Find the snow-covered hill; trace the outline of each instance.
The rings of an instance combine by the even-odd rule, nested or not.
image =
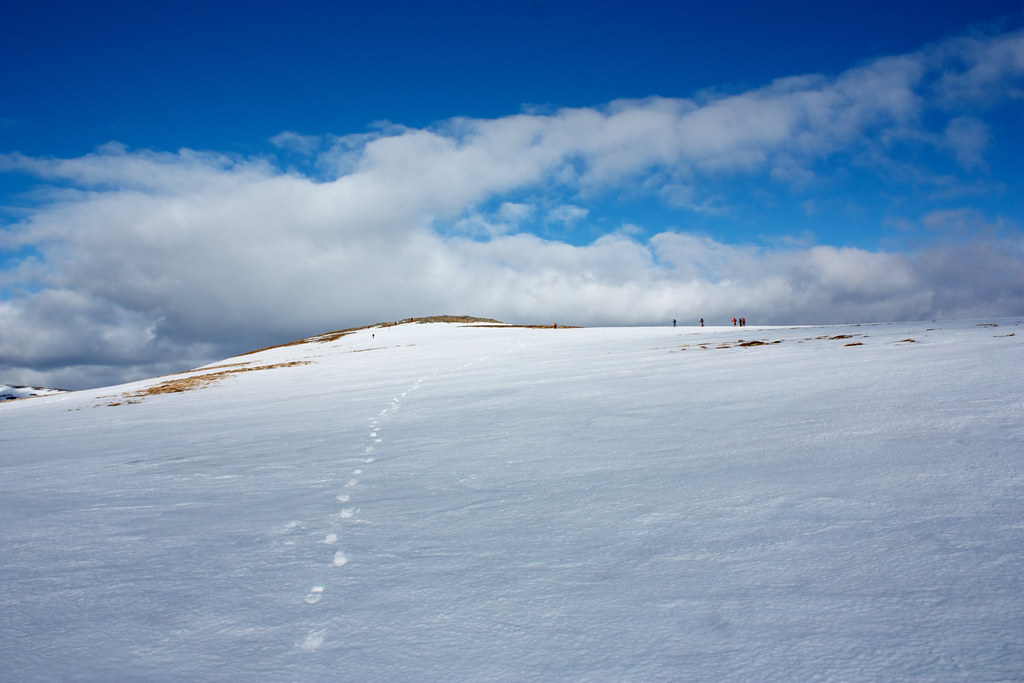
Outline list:
[[[124,680],[1020,680],[1024,675],[1024,458],[1023,320],[801,327],[536,329],[434,323],[375,327],[241,356],[192,372],[115,387],[3,403],[0,411],[0,680]]]

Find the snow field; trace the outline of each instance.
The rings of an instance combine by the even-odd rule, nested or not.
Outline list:
[[[261,366],[302,359],[310,364],[233,375],[202,389],[123,402],[147,383],[6,403],[0,409],[5,448],[0,459],[0,663],[3,678],[68,678],[366,680],[954,679],[1013,680],[1024,675],[1022,590],[1024,467],[1021,462],[1021,320],[797,328],[602,328],[558,331],[431,324],[367,330],[326,343],[283,347],[229,360]],[[766,341],[765,346],[739,347],[739,339]]]

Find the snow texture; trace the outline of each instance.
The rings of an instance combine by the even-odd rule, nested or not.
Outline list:
[[[0,404],[0,679],[183,680],[1021,680],[1024,676],[1024,597],[1023,320],[998,320],[788,328],[643,328],[537,329],[408,323],[262,351],[189,373],[107,388]]]

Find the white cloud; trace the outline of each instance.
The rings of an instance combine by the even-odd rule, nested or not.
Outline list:
[[[953,39],[931,46],[924,51],[930,61],[938,65],[940,76],[937,80],[936,91],[944,103],[951,108],[959,108],[966,102],[991,101],[1005,99],[1019,99],[1024,96],[1024,90],[1019,81],[1024,72],[1024,29],[998,36],[972,35]]]
[[[961,116],[951,120],[946,127],[944,134],[944,142],[953,152],[957,159],[965,169],[971,169],[985,166],[984,155],[990,140],[989,127],[977,118],[969,116]]]
[[[311,156],[320,150],[322,146],[322,140],[321,136],[303,135],[293,131],[285,131],[270,138],[270,142],[277,148],[290,151],[305,156]]]
[[[568,225],[572,225],[581,221],[587,217],[589,213],[589,209],[571,204],[562,204],[549,210],[547,215],[548,221],[562,223]]]
[[[272,139],[280,150],[313,156],[310,175],[278,169],[268,161],[216,153],[132,151],[114,143],[76,159],[36,159],[17,154],[0,155],[0,169],[32,173],[56,186],[24,219],[3,228],[7,249],[32,248],[0,270],[0,377],[4,382],[66,385],[133,377],[335,328],[427,313],[474,313],[518,321],[591,324],[747,317],[753,322],[787,323],[1024,313],[1021,259],[1018,228],[981,213],[962,214],[987,231],[946,235],[961,246],[937,244],[917,253],[891,253],[797,243],[776,248],[729,243],[675,229],[646,238],[622,219],[619,230],[586,245],[575,245],[523,232],[532,219],[580,226],[594,214],[590,200],[643,193],[697,213],[723,215],[730,199],[722,178],[745,176],[781,181],[795,191],[819,182],[821,160],[836,154],[882,159],[893,140],[951,150],[965,166],[979,165],[991,132],[976,114],[951,113],[938,131],[927,131],[921,115],[938,87],[944,107],[952,95],[987,97],[998,78],[1020,72],[1012,50],[1020,36],[960,46],[960,81],[948,56],[952,47],[874,61],[831,78],[814,75],[783,79],[747,93],[691,99],[621,100],[602,108],[567,109],[491,119],[454,119],[423,130],[385,126],[361,135],[312,137],[288,131]],[[921,224],[951,224],[951,214],[932,213]],[[797,205],[817,206],[806,196]]]
[[[79,187],[96,190],[132,190],[148,193],[174,194],[202,189],[215,190],[223,183],[253,180],[275,174],[275,170],[266,161],[243,159],[220,153],[183,149],[176,153],[129,150],[119,143],[111,142],[100,147],[93,153],[73,159],[32,158],[16,153],[0,156],[0,170],[17,170],[48,180],[71,183]]]

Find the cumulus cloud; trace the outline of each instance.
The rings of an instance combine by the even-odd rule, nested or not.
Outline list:
[[[589,209],[583,207],[567,204],[562,204],[548,211],[548,220],[552,222],[556,222],[568,225],[574,224],[586,218],[589,213]]]
[[[831,78],[817,74],[788,78],[740,94],[616,101],[603,107],[524,113],[493,119],[452,119],[423,130],[384,125],[367,134],[311,137],[288,131],[271,140],[276,149],[309,160],[304,172],[283,161],[187,150],[172,153],[129,149],[114,143],[72,160],[0,155],[0,169],[32,174],[50,184],[22,218],[3,227],[0,246],[9,256],[0,269],[0,378],[7,382],[76,386],[113,382],[198,364],[241,351],[345,326],[424,314],[465,312],[527,322],[556,320],[579,324],[633,324],[704,318],[712,322],[743,314],[755,323],[797,323],[1024,314],[1020,228],[996,215],[952,209],[899,220],[945,236],[916,251],[874,251],[779,238],[774,246],[735,243],[665,225],[635,228],[626,220],[604,228],[605,235],[583,245],[567,237],[610,196],[644,197],[701,214],[728,216],[730,199],[723,178],[765,178],[798,189],[818,181],[822,161],[836,155],[882,158],[897,139],[950,154],[968,168],[981,167],[991,132],[977,114],[949,109],[952,96],[989,101],[996,82],[1016,83],[1024,73],[1019,34],[966,40],[865,64]],[[928,109],[946,112],[937,130],[923,122]],[[541,229],[546,223],[566,226],[562,237]]]

